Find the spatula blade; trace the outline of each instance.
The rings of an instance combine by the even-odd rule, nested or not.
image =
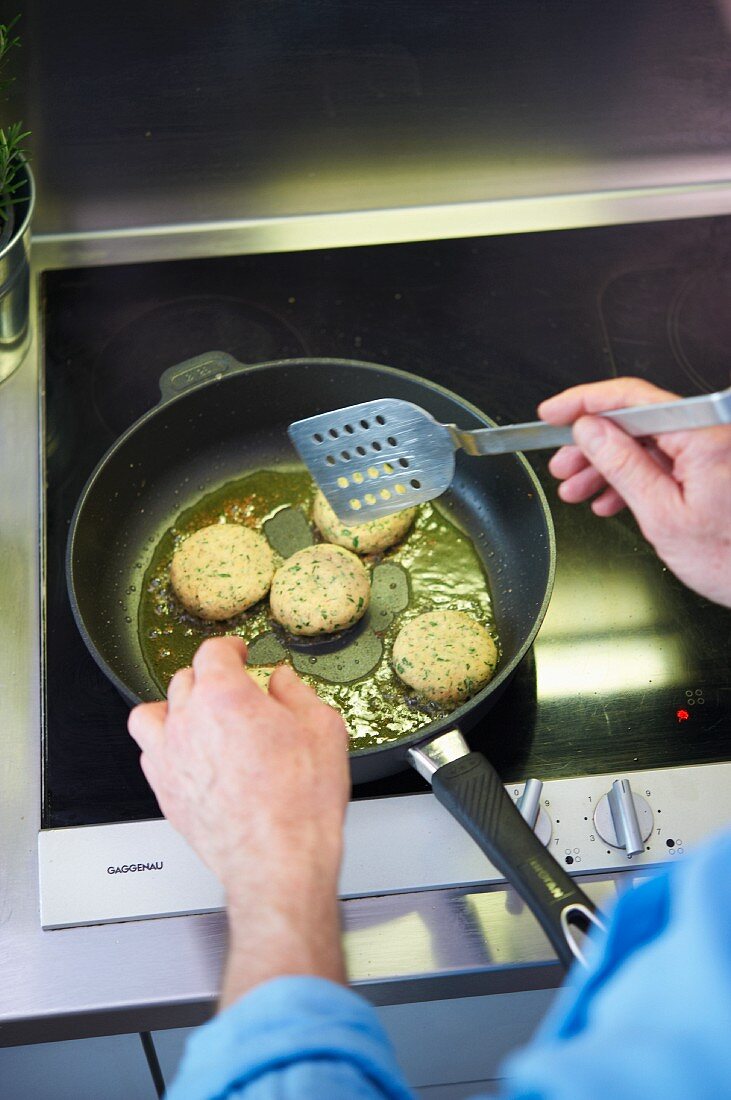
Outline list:
[[[432,499],[444,492],[453,480],[455,466],[454,445],[450,431],[417,405],[397,399],[384,398],[358,404],[295,422],[289,427],[289,435],[297,451],[340,520],[354,526]]]

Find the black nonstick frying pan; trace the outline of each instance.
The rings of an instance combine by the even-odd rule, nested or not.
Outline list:
[[[68,590],[77,625],[94,659],[130,704],[160,697],[146,670],[137,634],[137,589],[150,552],[184,507],[201,497],[200,486],[214,487],[248,472],[297,460],[286,433],[289,423],[322,412],[379,397],[403,398],[427,409],[437,420],[472,429],[493,424],[482,412],[433,383],[385,366],[329,359],[296,359],[245,366],[223,352],[212,352],[168,369],[161,378],[161,401],[122,435],[96,467],[81,495],[70,527],[67,555]],[[519,814],[486,757],[469,750],[462,737],[496,701],[535,638],[547,608],[554,576],[555,548],[551,516],[541,486],[522,455],[507,455],[476,461],[459,454],[455,479],[448,495],[450,507],[480,553],[487,573],[503,653],[494,680],[454,712],[399,740],[350,752],[353,782],[377,779],[412,765],[430,780],[435,793],[533,909],[564,965],[581,956],[579,932],[598,922],[591,902],[543,846]]]

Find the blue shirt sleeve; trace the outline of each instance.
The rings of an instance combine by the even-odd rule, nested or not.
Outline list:
[[[602,1095],[629,1100],[715,1100],[731,1096],[731,831],[619,898],[605,940],[597,945],[590,969],[575,968],[552,1010],[530,1046],[507,1061],[505,1100],[593,1100]],[[257,988],[194,1034],[167,1100],[307,1100],[334,1097],[343,1100],[411,1097],[374,1010],[353,992],[318,978],[280,978]]]
[[[279,978],[258,987],[194,1033],[188,1044],[178,1076],[167,1094],[167,1100],[336,1100],[411,1100],[412,1096],[402,1077],[389,1042],[373,1009],[358,994],[321,978],[291,977]]]
[[[718,1100],[731,1097],[731,831],[727,831],[668,869],[622,895],[614,909],[607,937],[599,946],[589,971],[576,967],[530,1046],[510,1058],[503,1068],[510,1086],[506,1095],[512,1100],[588,1100],[602,1095],[632,1100]]]

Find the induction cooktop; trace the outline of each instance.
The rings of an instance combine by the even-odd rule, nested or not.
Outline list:
[[[67,531],[77,498],[92,468],[118,436],[159,399],[158,379],[166,367],[215,348],[247,363],[301,356],[349,358],[391,365],[433,380],[464,396],[501,424],[533,419],[539,400],[573,383],[634,374],[687,396],[728,386],[731,334],[731,218],[559,232],[45,272],[42,278],[43,356],[42,383],[44,480],[43,491],[43,829],[134,821],[160,816],[156,802],[138,766],[138,751],[126,732],[127,706],[91,658],[74,624],[66,589],[64,560]],[[548,454],[528,455],[550,499],[556,529],[558,564],[553,598],[538,639],[500,700],[469,737],[473,746],[485,749],[506,783],[532,777],[548,780],[731,760],[729,613],[688,591],[658,560],[627,513],[600,522],[586,508],[562,505],[547,469]],[[426,784],[414,771],[354,790],[354,799],[426,791]]]

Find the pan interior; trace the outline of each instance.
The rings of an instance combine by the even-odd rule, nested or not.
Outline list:
[[[174,671],[189,664],[199,643],[204,637],[234,633],[248,642],[250,665],[273,665],[285,660],[313,684],[322,698],[340,709],[351,732],[351,744],[361,747],[397,740],[449,712],[445,709],[420,697],[400,681],[391,667],[390,652],[396,635],[404,621],[418,613],[443,607],[466,612],[495,631],[485,571],[470,539],[452,522],[442,506],[423,504],[406,538],[388,551],[364,559],[371,574],[371,602],[364,616],[354,627],[340,633],[312,638],[295,638],[285,633],[269,616],[267,599],[228,621],[208,623],[186,613],[173,592],[169,581],[170,563],[175,547],[190,533],[212,523],[237,522],[259,527],[282,558],[314,542],[317,534],[306,520],[315,491],[310,475],[302,468],[277,468],[250,474],[204,496],[197,504],[181,513],[154,551],[142,582],[139,604],[139,640],[148,669],[162,696]]]
[[[420,404],[442,422],[456,422],[467,428],[483,425],[486,418],[454,396],[417,378],[370,365],[311,360],[264,365],[197,388],[152,411],[123,436],[96,469],[80,500],[69,548],[68,576],[77,619],[95,658],[130,703],[160,694],[148,673],[139,642],[136,618],[140,587],[153,550],[179,513],[225,482],[259,469],[292,465],[296,459],[285,432],[292,420],[378,396],[394,396]],[[459,454],[455,480],[447,497],[450,511],[471,538],[487,573],[502,649],[501,665],[490,686],[448,718],[455,721],[474,712],[514,669],[544,611],[551,573],[551,526],[540,491],[525,463],[514,455],[478,460]]]

